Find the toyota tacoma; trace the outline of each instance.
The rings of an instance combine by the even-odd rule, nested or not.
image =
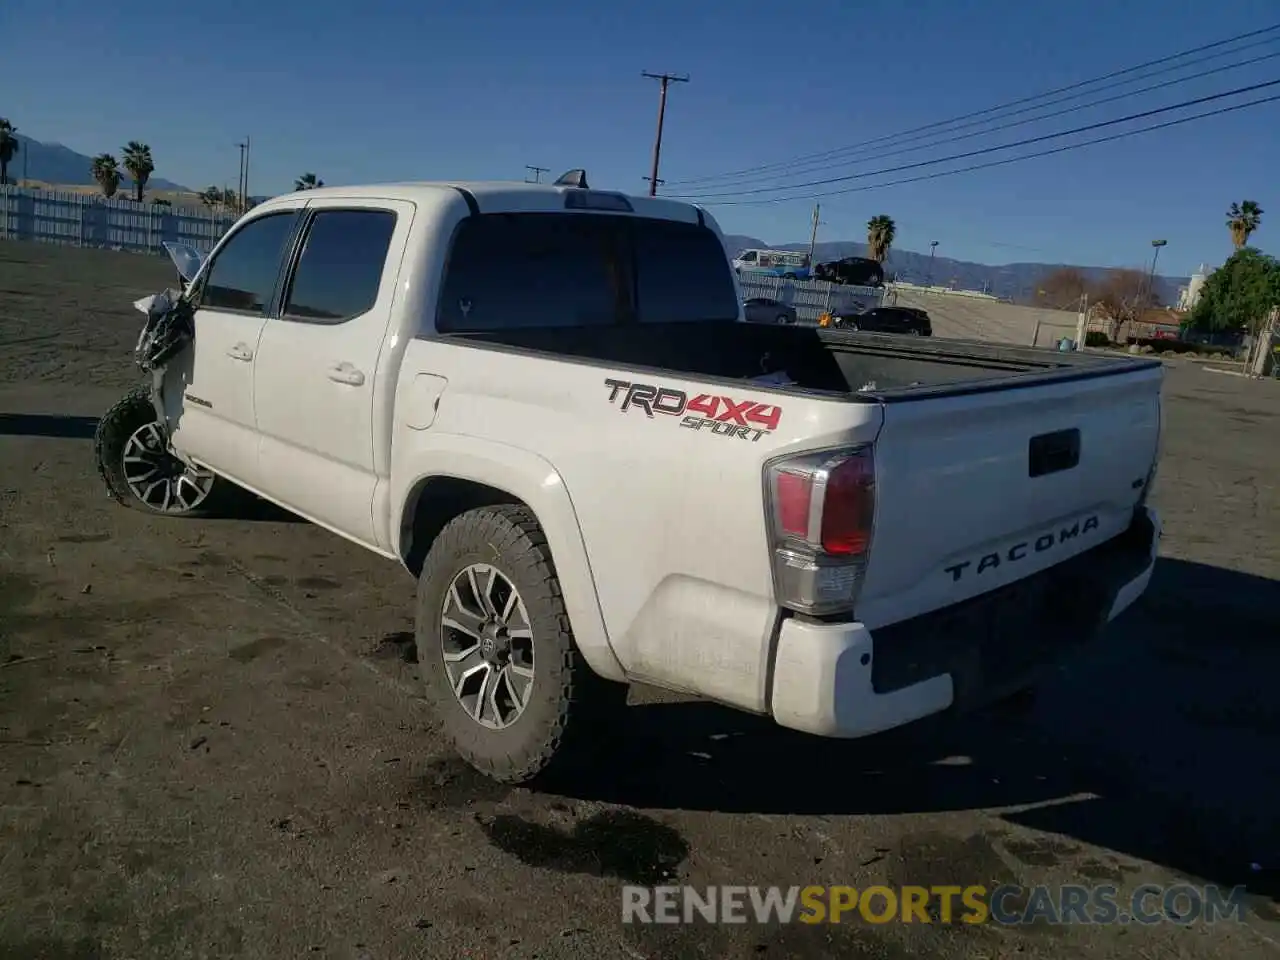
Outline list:
[[[457,749],[473,766],[502,781],[525,781],[609,741],[598,720],[625,703],[626,683],[643,682],[771,717],[782,726],[826,737],[859,737],[1024,690],[1040,667],[1098,632],[1144,592],[1156,557],[1160,523],[1147,501],[1159,454],[1162,366],[1151,360],[744,322],[741,296],[715,220],[696,205],[592,189],[578,170],[553,183],[414,183],[316,189],[268,200],[241,217],[206,258],[191,256],[183,288],[138,304],[149,314],[137,357],[152,378],[102,417],[95,448],[109,493],[127,505],[169,515],[197,515],[234,490],[247,489],[399,565],[417,580],[416,642],[426,694]]]

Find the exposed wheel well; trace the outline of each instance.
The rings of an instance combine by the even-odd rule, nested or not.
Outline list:
[[[431,545],[449,521],[463,512],[483,506],[505,503],[528,505],[510,493],[475,481],[445,476],[429,477],[417,485],[407,500],[401,520],[400,554],[405,566],[416,578],[419,574]]]

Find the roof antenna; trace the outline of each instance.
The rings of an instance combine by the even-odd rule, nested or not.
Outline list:
[[[572,169],[561,176],[555,181],[553,185],[579,188],[584,189],[589,189],[586,176],[586,171],[583,169]]]

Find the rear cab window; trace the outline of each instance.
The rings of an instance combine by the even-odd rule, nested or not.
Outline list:
[[[737,321],[740,309],[731,269],[719,237],[707,227],[670,221],[584,213],[481,214],[462,221],[452,245],[437,312],[436,329],[443,333],[480,332],[526,327],[550,327],[682,322]]]

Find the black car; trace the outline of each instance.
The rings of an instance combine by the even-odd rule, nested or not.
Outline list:
[[[894,306],[875,308],[864,313],[847,315],[834,318],[832,326],[839,329],[894,333],[921,336],[932,336],[931,321],[926,311],[916,308]]]
[[[881,264],[870,258],[850,257],[839,260],[815,265],[812,276],[816,279],[839,284],[872,287],[884,286],[884,272]]]

